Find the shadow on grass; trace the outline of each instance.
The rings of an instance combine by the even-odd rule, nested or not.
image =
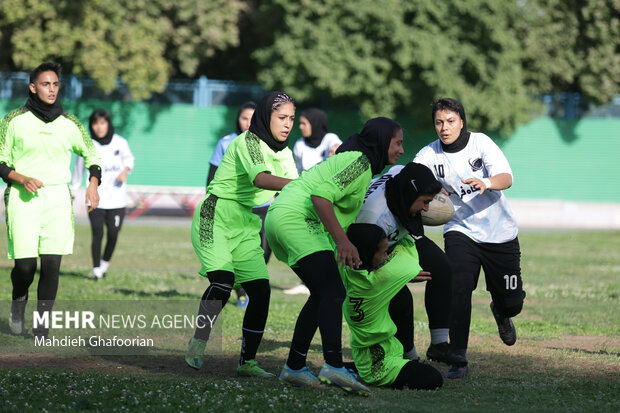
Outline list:
[[[288,352],[291,342],[289,341],[279,341],[267,339],[262,339],[259,350],[259,356],[261,351],[268,352],[280,349],[284,349]],[[322,346],[319,344],[311,344],[309,349],[309,353],[317,354],[318,355],[322,355]],[[291,334],[292,337],[292,331]]]
[[[153,292],[149,292],[120,288],[116,288],[112,291],[128,296],[137,296],[141,298],[146,298],[163,297],[165,298],[182,297],[195,299],[197,295],[193,294],[181,293],[175,289],[171,289],[163,291]]]
[[[594,355],[607,355],[614,356],[620,358],[620,353],[611,352],[604,350],[593,351],[591,350],[576,348],[571,348],[551,347],[546,347],[552,350],[569,351],[575,353],[582,353]]]
[[[63,271],[61,270],[59,274],[60,277],[70,277],[86,279],[92,279],[93,277],[88,273],[73,271]]]

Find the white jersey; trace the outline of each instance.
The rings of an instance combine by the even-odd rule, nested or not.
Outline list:
[[[315,148],[308,146],[305,142],[305,138],[298,139],[295,144],[293,150],[294,159],[299,173],[310,168],[320,162],[328,158],[330,154],[330,150],[334,145],[335,147],[343,143],[335,133],[327,133],[323,138],[320,144]]]
[[[115,133],[108,145],[101,145],[97,140],[93,139],[93,143],[99,152],[102,159],[102,175],[101,184],[98,188],[100,200],[98,208],[105,209],[117,209],[126,207],[127,203],[126,199],[127,183],[116,182],[116,178],[127,166],[131,171],[134,166],[134,158],[125,139]],[[77,157],[74,167],[73,176],[71,187],[73,191],[80,187],[85,170],[83,157]]]
[[[366,194],[364,202],[357,216],[356,223],[363,223],[374,224],[382,228],[385,232],[387,236],[389,249],[393,248],[400,240],[409,235],[407,229],[399,223],[388,207],[385,195],[385,182],[391,177],[397,175],[404,166],[402,165],[397,165],[389,169],[387,173],[378,178],[372,180],[369,188]]]
[[[413,161],[426,165],[449,193],[455,208],[455,215],[449,222],[444,225],[444,233],[451,231],[460,231],[475,241],[483,243],[501,243],[513,240],[518,235],[518,227],[513,214],[502,191],[498,190],[487,190],[481,195],[478,190],[467,184],[462,183],[462,179],[473,178],[487,178],[503,173],[512,174],[510,166],[502,151],[488,136],[482,133],[471,132],[469,140],[465,148],[455,153],[448,153],[443,151],[439,139],[433,142],[419,151]]]

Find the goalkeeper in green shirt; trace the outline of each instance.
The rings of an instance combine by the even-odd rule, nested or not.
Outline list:
[[[89,212],[95,209],[99,202],[98,187],[101,177],[101,159],[86,129],[75,116],[64,111],[58,99],[60,65],[52,63],[43,63],[30,73],[29,96],[25,105],[7,114],[0,123],[0,176],[8,184],[5,195],[8,248],[8,259],[15,259],[15,265],[11,272],[12,290],[12,303],[9,323],[12,334],[21,334],[24,327],[24,314],[28,296],[28,290],[34,279],[38,256],[41,260],[40,276],[37,291],[38,300],[37,309],[39,313],[50,311],[57,294],[61,257],[72,253],[74,238],[72,199],[68,184],[71,180],[71,151],[83,157],[90,172],[89,184],[86,193],[86,202]],[[34,337],[47,337],[49,329],[45,326],[33,326]]]

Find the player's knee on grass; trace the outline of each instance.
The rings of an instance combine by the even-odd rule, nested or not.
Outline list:
[[[443,383],[443,378],[440,372],[431,365],[412,361],[404,365],[392,386],[398,389],[433,390],[442,387]]]

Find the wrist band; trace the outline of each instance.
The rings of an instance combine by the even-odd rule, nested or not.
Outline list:
[[[482,178],[481,180],[485,185],[487,190],[490,190],[491,188],[491,182],[489,178]]]

